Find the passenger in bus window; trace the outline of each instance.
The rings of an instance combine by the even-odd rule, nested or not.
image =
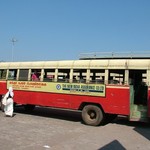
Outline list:
[[[5,95],[2,102],[4,106],[4,110],[6,118],[7,117],[13,117],[13,110],[14,112],[13,104],[13,99],[14,95],[13,88],[11,87],[9,87],[9,89],[7,93]]]
[[[37,72],[34,72],[32,75],[32,81],[39,81],[39,76]]]

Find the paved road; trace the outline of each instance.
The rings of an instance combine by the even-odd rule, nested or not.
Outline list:
[[[57,110],[45,108],[41,108],[37,107],[32,114],[25,113],[23,108],[17,107],[15,112],[15,116],[12,118],[4,117],[4,113],[0,111],[0,150],[113,150],[126,150],[124,149],[131,150],[150,150],[150,124],[141,123],[129,122],[124,118],[119,118],[113,122],[110,123],[103,126],[95,127],[84,125],[81,120],[81,113],[72,112],[61,110]]]

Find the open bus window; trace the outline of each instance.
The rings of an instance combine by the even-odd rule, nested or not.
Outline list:
[[[44,69],[44,76],[43,81],[48,82],[54,81],[55,73],[55,69]]]
[[[41,73],[41,69],[35,69],[31,70],[32,72],[31,77],[32,81],[40,81]]]
[[[73,72],[73,82],[85,83],[86,81],[87,70],[85,69],[74,69]]]
[[[19,76],[19,80],[26,81],[28,80],[28,77],[29,69],[20,69]]]
[[[105,76],[105,70],[103,69],[91,69],[90,72],[90,83],[103,84],[104,84]]]
[[[61,82],[65,82],[66,80],[66,76],[61,75],[63,76],[59,75],[58,78],[58,80],[56,81]]]
[[[97,79],[96,78],[95,83],[104,84],[104,79]]]
[[[17,74],[17,69],[10,69],[8,73],[8,80],[16,80]]]
[[[5,69],[1,69],[0,72],[0,79],[6,79],[7,70]]]
[[[124,77],[125,71],[126,70],[109,70],[108,84],[120,84],[120,85],[124,84],[124,79],[125,75]]]
[[[140,84],[146,85],[147,83],[147,79],[146,70],[129,70],[129,84],[132,85],[142,85]]]
[[[70,69],[58,69],[58,73],[57,80],[59,82],[69,82],[70,76]]]

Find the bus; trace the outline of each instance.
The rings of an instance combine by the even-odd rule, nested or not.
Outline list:
[[[0,98],[6,93],[8,88],[11,87],[14,89],[14,104],[24,106],[25,110],[29,111],[33,110],[35,106],[39,106],[77,111],[81,111],[82,120],[86,125],[97,126],[102,124],[106,121],[114,119],[119,115],[125,116],[131,121],[136,121],[149,122],[150,116],[150,58],[146,57],[105,57],[101,58],[88,58],[76,60],[43,61],[17,62],[0,62]],[[33,74],[37,76],[33,78]],[[1,103],[1,109],[2,107],[2,101]]]

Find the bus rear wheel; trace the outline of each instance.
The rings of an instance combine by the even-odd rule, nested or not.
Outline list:
[[[95,105],[87,105],[83,108],[82,113],[82,118],[85,124],[93,126],[97,126],[101,124],[103,122],[104,116],[103,112],[102,112],[101,108]]]

